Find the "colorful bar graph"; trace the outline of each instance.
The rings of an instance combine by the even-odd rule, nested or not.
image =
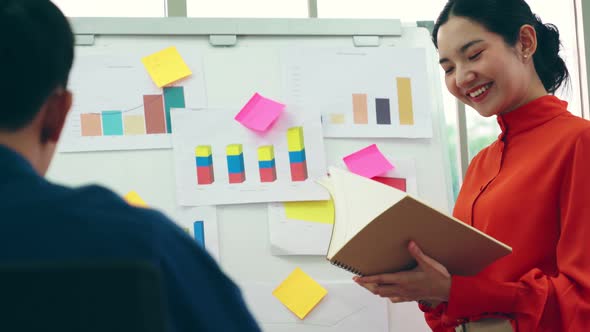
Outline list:
[[[93,113],[88,113],[80,115],[81,127],[81,136],[102,136],[102,131],[101,114]]]
[[[197,243],[203,248],[205,248],[205,241],[204,226],[204,222],[202,221],[195,221],[193,224],[194,233],[194,237]]]
[[[262,146],[258,148],[258,158],[259,166],[260,182],[273,182],[277,179],[276,170],[276,166],[274,152],[274,147],[271,145],[267,146]]]
[[[145,124],[147,134],[159,134],[166,133],[166,119],[164,110],[163,97],[162,95],[143,95],[144,108]]]
[[[245,173],[243,150],[242,144],[231,144],[226,147],[227,163],[228,167],[229,183],[231,184],[242,183],[246,180]]]
[[[308,177],[305,152],[303,129],[302,127],[293,127],[288,129],[287,138],[289,157],[291,176],[292,181],[305,181]]]
[[[184,108],[185,106],[184,90],[183,87],[166,87],[162,90],[164,90],[164,100],[166,123],[166,133],[172,133],[171,126],[171,119],[170,112],[171,108]]]
[[[197,173],[197,184],[202,185],[212,184],[214,181],[214,175],[212,155],[212,150],[210,145],[203,145],[195,147],[195,154]]]
[[[367,94],[352,94],[353,110],[353,122],[356,124],[368,124],[368,113]]]
[[[145,123],[143,115],[127,115],[123,117],[124,129],[124,135],[142,135],[146,134]]]
[[[387,98],[377,98],[375,99],[376,107],[376,114],[377,124],[391,124],[390,106],[389,99]]]
[[[411,78],[401,77],[396,78],[397,84],[398,107],[399,111],[399,117],[400,125],[414,125],[414,119],[412,97]]]
[[[122,111],[102,111],[102,123],[103,135],[108,136],[114,136],[123,135],[123,130]]]

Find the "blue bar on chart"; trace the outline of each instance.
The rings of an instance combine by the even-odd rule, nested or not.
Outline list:
[[[166,123],[166,127],[167,133],[172,133],[171,126],[171,117],[170,112],[171,108],[185,108],[185,100],[184,91],[183,87],[165,87],[163,90],[165,111]]]
[[[376,107],[376,114],[377,124],[391,124],[391,119],[390,106],[389,99],[387,98],[377,98],[375,99]]]
[[[205,248],[205,241],[204,226],[204,222],[202,221],[195,221],[193,224],[194,233],[194,237],[197,243],[203,248]]]
[[[243,183],[245,180],[245,173],[244,158],[243,153],[242,144],[231,144],[226,147],[227,162],[228,168],[229,182],[230,184]]]
[[[104,111],[101,113],[102,117],[102,123],[103,135],[108,136],[112,136],[123,135],[123,130],[122,111]]]

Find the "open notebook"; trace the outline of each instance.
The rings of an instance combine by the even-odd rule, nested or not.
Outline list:
[[[407,246],[412,239],[420,246],[424,253],[443,264],[451,274],[467,276],[474,275],[494,261],[510,253],[511,248],[478,230],[429,206],[404,192],[394,188],[338,168],[330,167],[329,176],[318,181],[330,191],[334,203],[335,221],[327,255],[327,259],[333,264],[359,275],[371,275],[406,270],[414,267],[416,263],[410,255]]]

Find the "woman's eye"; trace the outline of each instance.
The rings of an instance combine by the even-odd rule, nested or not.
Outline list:
[[[483,52],[484,51],[480,51],[475,54],[469,57],[469,60],[474,60],[478,58]]]
[[[450,74],[453,70],[454,68],[452,67],[450,68],[444,69],[445,74]]]

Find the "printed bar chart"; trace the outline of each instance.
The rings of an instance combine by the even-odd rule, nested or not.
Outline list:
[[[276,172],[276,165],[274,153],[274,148],[271,144],[267,146],[262,146],[258,148],[258,157],[260,180],[262,182],[272,182],[276,181],[277,177]]]
[[[197,183],[200,185],[212,184],[214,181],[214,175],[212,154],[212,150],[210,145],[203,145],[195,147],[195,155],[197,171]]]
[[[231,144],[226,147],[227,163],[228,167],[229,183],[233,184],[242,183],[246,180],[245,171],[243,149],[242,144]]]
[[[368,113],[367,94],[352,94],[353,110],[353,120],[355,124],[368,124]]]
[[[391,123],[390,105],[389,100],[388,98],[376,98],[375,100],[376,112],[376,120],[377,124],[385,124],[390,125]]]
[[[411,79],[404,77],[396,77],[397,87],[397,99],[399,114],[399,125],[414,125],[414,115],[412,98]],[[352,120],[355,125],[369,125],[368,106],[368,95],[364,93],[352,93],[352,110],[353,116]],[[391,98],[374,98],[375,104],[375,116],[376,121],[371,118],[371,122],[376,122],[377,125],[392,125],[392,118],[390,102]],[[331,124],[346,124],[346,117],[344,113],[331,113],[326,120]]]
[[[194,236],[195,240],[204,250],[205,246],[205,241],[204,226],[204,222],[202,221],[195,221],[193,224]]]
[[[161,134],[171,133],[170,112],[171,108],[184,108],[185,104],[184,87],[167,87],[163,89],[163,94],[153,95],[143,95],[143,114],[125,114],[131,111],[103,111],[100,113],[80,113],[81,136],[103,136]]]
[[[288,151],[289,155],[289,161],[292,181],[305,181],[308,177],[303,131],[303,127],[293,127],[288,129],[287,134]]]
[[[123,135],[123,130],[122,111],[102,111],[102,130],[104,136],[116,136]]]
[[[414,125],[414,116],[412,98],[411,79],[404,77],[396,77],[397,85],[398,104],[399,110],[399,121],[401,125]]]
[[[144,106],[144,110],[146,129],[147,134],[162,134],[166,133],[166,119],[164,110],[163,95],[144,95],[143,98]]]
[[[170,112],[171,108],[185,108],[185,104],[184,89],[183,87],[165,87],[163,92],[164,96],[165,113],[166,123],[166,129],[167,133],[172,133],[171,126],[171,119]]]

